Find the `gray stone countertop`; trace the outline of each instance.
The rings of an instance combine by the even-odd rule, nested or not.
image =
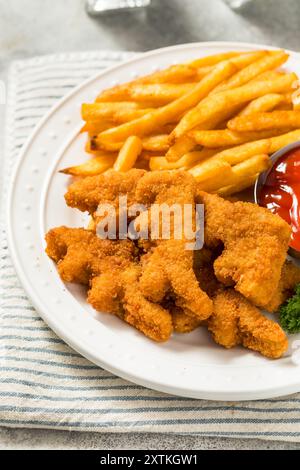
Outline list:
[[[300,0],[254,0],[238,13],[231,10],[220,0],[153,0],[150,8],[146,11],[126,13],[95,18],[87,17],[84,8],[84,0],[13,0],[1,1],[0,8],[0,80],[6,80],[8,65],[12,60],[63,51],[94,50],[98,49],[143,51],[176,44],[200,41],[240,41],[264,44],[296,50],[300,50]],[[28,429],[14,429],[0,428],[0,449],[61,449],[65,448],[84,449],[234,449],[298,449],[300,445],[281,442],[240,439],[228,439],[149,434],[107,434]],[[0,105],[0,159],[3,152],[3,130],[4,107]]]

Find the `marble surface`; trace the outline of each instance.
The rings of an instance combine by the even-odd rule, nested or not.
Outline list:
[[[199,41],[217,41],[221,40],[254,42],[298,50],[300,43],[299,19],[300,15],[300,2],[296,0],[254,0],[238,13],[232,11],[220,0],[153,0],[150,8],[146,11],[134,12],[95,18],[87,17],[84,8],[84,0],[20,0],[9,0],[0,4],[0,79],[5,81],[9,64],[12,60],[61,51],[106,49],[113,50],[130,50],[143,51],[175,44]],[[79,433],[62,431],[0,428],[0,449],[47,449],[75,448],[80,449],[225,449],[299,449],[300,445],[281,442],[238,439],[225,439],[166,435],[136,434]],[[3,133],[4,106],[0,104],[0,159],[3,147]]]

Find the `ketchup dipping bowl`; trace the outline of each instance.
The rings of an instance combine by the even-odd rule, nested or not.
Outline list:
[[[285,220],[291,227],[292,231],[290,245],[289,254],[300,259],[300,140],[284,147],[272,155],[271,159],[273,164],[270,169],[260,174],[255,184],[254,191],[254,198],[256,203],[270,210],[272,213],[277,214]]]

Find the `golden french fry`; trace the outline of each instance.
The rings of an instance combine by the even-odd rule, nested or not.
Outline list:
[[[114,122],[114,126],[123,124],[140,118],[154,111],[154,108],[146,108],[141,110],[125,111],[127,110],[116,112],[112,117],[112,121]]]
[[[88,122],[97,122],[102,123],[103,120],[110,121],[114,123],[114,125],[124,123],[136,119],[145,115],[154,110],[153,108],[140,108],[138,103],[124,102],[118,102],[112,103],[105,102],[107,103],[82,104],[82,118]]]
[[[284,72],[277,70],[268,70],[260,74],[248,82],[249,83],[253,83],[259,81],[268,80],[272,80],[281,76],[285,74]]]
[[[256,155],[266,154],[270,155],[284,146],[296,141],[300,139],[300,130],[290,132],[276,137],[272,137],[268,139],[264,139],[247,143],[242,145],[227,149],[215,154],[215,155],[206,161],[201,162],[189,170],[193,174],[204,173],[210,169],[211,163],[213,161],[221,161],[231,165],[235,165],[244,161]]]
[[[268,155],[264,154],[262,155],[256,155],[232,167],[231,166],[232,172],[227,174],[220,180],[213,178],[208,179],[201,183],[200,188],[208,192],[216,192],[221,187],[234,185],[254,174],[264,171],[270,167],[271,161]]]
[[[282,65],[288,59],[289,55],[283,51],[277,51],[273,54],[269,53],[264,56],[241,70],[230,78],[226,83],[222,84],[215,88],[214,93],[224,91],[230,89],[239,87],[258,77],[261,74],[272,69],[274,69]]]
[[[198,186],[199,190],[202,190],[208,192],[213,192],[211,189],[219,188],[224,186],[224,182],[225,182],[232,177],[232,168],[229,164],[229,168],[227,165],[223,171],[222,167],[221,170],[214,175],[213,177],[209,177],[209,178],[202,181],[198,181]]]
[[[110,129],[99,134],[98,138],[102,141],[112,140],[117,141],[121,141],[132,135],[142,136],[155,131],[160,126],[172,122],[186,111],[197,104],[201,100],[219,83],[233,74],[236,69],[229,61],[216,66],[212,72],[206,76],[188,93],[176,100],[170,103],[165,106],[151,112],[140,118],[114,128]]]
[[[145,150],[155,152],[165,152],[167,151],[169,147],[168,134],[163,134],[159,135],[156,135],[152,136],[144,137],[142,141],[144,151]]]
[[[166,156],[167,160],[171,162],[175,162],[181,157],[195,148],[197,144],[195,142],[194,138],[187,135],[185,135],[181,137],[181,138],[177,140],[173,146],[168,149]]]
[[[287,99],[285,95],[274,93],[270,93],[272,94],[267,94],[256,99],[250,102],[239,114],[239,116],[245,116],[256,113],[269,111],[276,107],[280,103],[284,102]]]
[[[289,111],[295,109],[293,106],[292,102],[282,101],[284,102],[280,103],[273,108],[273,110],[278,110]]]
[[[230,147],[240,145],[249,142],[263,139],[275,136],[282,132],[278,130],[261,131],[245,132],[237,132],[227,129],[215,130],[198,130],[192,131],[187,135],[190,135],[198,145],[210,148],[225,147]]]
[[[184,135],[175,141],[175,144],[170,147],[166,154],[166,158],[171,162],[175,162],[177,160],[187,152],[190,152],[196,148],[198,144],[196,140],[193,137],[191,132],[185,135]],[[238,108],[234,107],[230,109],[225,111],[219,115],[207,121],[201,126],[203,130],[207,130],[214,129],[221,121],[226,120],[225,127],[227,123],[227,119],[235,113]],[[222,147],[222,145],[219,146]]]
[[[86,154],[87,153],[91,154],[94,156],[104,157],[108,155],[111,156],[111,152],[106,150],[99,150],[95,149],[93,143],[92,139],[90,139],[86,142],[85,147]]]
[[[100,119],[107,118],[109,119],[114,113],[122,110],[131,111],[141,109],[141,107],[138,103],[134,103],[129,101],[124,101],[122,102],[115,102],[95,103],[89,104],[87,103],[83,103],[81,109],[81,116],[84,121],[96,121]]]
[[[260,141],[256,141],[232,148],[224,150],[221,152],[217,153],[211,158],[205,161],[201,162],[189,170],[191,174],[195,176],[199,174],[206,174],[214,164],[219,165],[221,161],[221,163],[225,163],[228,165],[235,165],[246,160],[251,157],[256,155],[263,154],[268,154],[270,150],[270,143],[268,139],[265,139]]]
[[[199,78],[204,76],[211,72],[218,63],[224,62],[228,60],[238,69],[236,70],[241,70],[266,55],[267,55],[267,51],[260,50],[262,51],[247,52],[239,53],[238,52],[230,53],[219,54],[214,56],[205,57],[195,61],[195,66],[199,67],[198,72]],[[211,61],[210,65],[199,65],[202,63],[206,63]]]
[[[144,83],[142,84],[150,83],[148,84],[157,83],[185,83],[191,81],[197,80],[198,76],[198,72],[196,68],[187,64],[177,64],[170,67],[164,70],[161,70],[149,75],[144,77],[140,77],[137,81],[139,84]]]
[[[63,173],[75,176],[93,176],[102,173],[111,168],[116,158],[116,155],[108,155],[104,156],[97,156],[88,160],[83,164],[67,168],[60,170],[61,173]]]
[[[299,129],[277,136],[278,137],[273,137],[269,139],[270,144],[270,148],[268,153],[271,154],[275,152],[283,147],[299,140],[300,140],[300,129]]]
[[[154,152],[160,152],[160,154],[164,153],[168,150],[169,146],[168,138],[168,134],[158,134],[160,135],[147,136],[142,139],[142,148],[147,151]],[[98,143],[96,136],[94,139],[91,139],[93,148],[104,151],[118,151],[123,147],[124,142],[110,142]]]
[[[221,187],[217,192],[220,196],[225,197],[229,196],[236,193],[240,192],[254,185],[256,180],[259,174],[255,174],[244,178],[240,180],[240,182],[230,186]]]
[[[218,175],[222,174],[224,178],[227,174],[231,173],[231,165],[223,160],[212,157],[197,165],[193,167],[188,170],[195,178],[199,183],[212,178],[216,178]]]
[[[128,92],[128,86],[131,87],[136,85],[149,84],[161,84],[165,83],[172,84],[176,84],[192,82],[199,80],[207,72],[204,70],[200,70],[187,64],[179,64],[170,67],[164,70],[161,70],[149,75],[137,78],[137,79],[127,83],[119,85],[101,92],[96,99],[96,102],[115,100],[123,101],[126,97]]]
[[[290,110],[292,111],[275,111],[267,113],[258,113],[252,114],[248,116],[239,116],[233,119],[228,122],[228,128],[235,131],[242,132],[257,130],[280,129],[285,128],[296,129],[300,128],[300,111]]]
[[[129,99],[135,101],[147,102],[150,101],[152,105],[162,105],[170,102],[178,98],[191,91],[194,87],[196,83],[187,83],[183,84],[155,84],[137,85],[132,88],[129,93]]]
[[[251,84],[247,84],[235,89],[229,90],[214,94],[210,94],[207,98],[202,100],[199,104],[187,113],[184,116],[171,134],[171,138],[175,139],[181,137],[181,136],[197,126],[199,126],[207,120],[216,116],[232,106],[238,105],[262,96],[267,93],[279,92],[283,92],[288,90],[295,79],[296,75],[294,73],[281,76],[271,81],[259,81]],[[108,134],[113,130],[107,130],[101,134]]]
[[[87,131],[89,135],[92,136],[96,135],[104,130],[109,129],[109,128],[114,126],[114,123],[110,121],[100,120],[102,121],[89,121],[85,123],[80,132],[82,133]]]
[[[166,157],[157,156],[155,157],[151,157],[149,163],[149,167],[151,171],[160,170],[187,169],[194,165],[198,162],[209,158],[214,155],[215,151],[208,149],[201,149],[203,150],[186,153],[181,158],[174,162],[169,162]]]
[[[182,167],[177,165],[178,162],[175,162],[175,164],[168,162],[168,160],[163,156],[158,156],[154,157],[151,157],[149,161],[149,167],[151,171],[162,170],[170,170],[182,168]]]
[[[118,103],[120,99],[124,100],[129,100],[135,102],[150,103],[151,106],[163,105],[177,99],[192,90],[196,83],[172,84],[159,84],[144,84],[128,85],[126,89],[125,88],[121,96],[116,96],[115,99]],[[114,97],[109,97],[112,102]]]
[[[199,77],[199,73],[196,67],[191,66],[187,64],[177,64],[179,65],[174,65],[166,69],[158,71],[146,76],[140,77],[128,83],[122,84],[114,87],[110,89],[105,90],[100,93],[96,99],[96,102],[109,100],[111,96],[114,100],[120,96],[121,100],[125,89],[129,86],[127,85],[134,86],[132,85],[151,84],[167,83],[171,84],[184,83],[196,81]]]
[[[219,63],[229,59],[236,58],[253,54],[253,52],[224,52],[226,53],[214,54],[216,55],[205,56],[188,63],[191,66],[197,68],[209,66],[213,66],[219,64]],[[255,53],[258,52],[260,53],[264,51],[255,51]]]
[[[238,69],[239,70],[243,69],[248,66],[252,63],[267,55],[270,52],[266,50],[258,50],[254,51],[251,51],[245,52],[234,57],[230,58],[230,60]]]
[[[131,169],[134,165],[138,157],[142,150],[142,142],[137,136],[132,136],[127,139],[123,145],[113,166],[114,170],[119,171],[127,171]]]

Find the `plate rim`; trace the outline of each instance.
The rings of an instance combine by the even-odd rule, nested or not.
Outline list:
[[[200,51],[209,47],[248,49],[279,49],[275,47],[253,43],[218,41],[211,41],[207,42],[197,42],[171,46],[153,50],[143,53],[139,53],[135,56],[95,74],[75,87],[54,105],[39,122],[30,135],[19,153],[11,175],[10,174],[6,207],[6,228],[8,245],[11,258],[18,277],[27,295],[41,317],[59,337],[75,350],[94,363],[114,374],[124,379],[154,390],[180,396],[200,399],[238,401],[277,397],[284,394],[290,394],[300,390],[300,379],[292,384],[260,388],[257,392],[233,391],[198,390],[193,393],[189,390],[178,387],[169,386],[158,380],[146,380],[140,377],[117,368],[96,356],[86,349],[84,340],[79,343],[70,336],[48,315],[44,305],[40,301],[31,283],[27,277],[18,258],[17,253],[14,249],[12,211],[15,182],[24,158],[31,144],[41,129],[55,112],[82,89],[94,81],[124,66],[130,66],[144,58],[148,58],[171,51],[199,47]],[[294,56],[299,56],[299,52],[287,51]]]

